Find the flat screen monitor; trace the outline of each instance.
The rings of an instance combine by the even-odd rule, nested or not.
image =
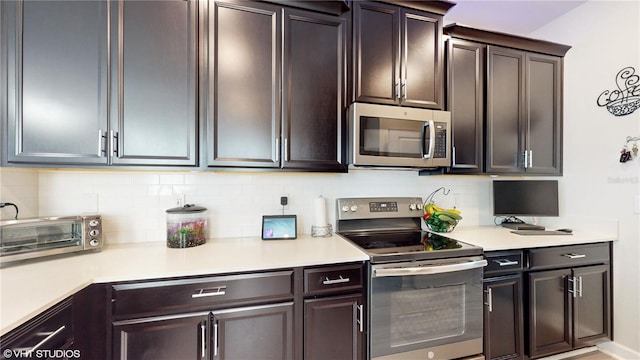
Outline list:
[[[493,180],[493,206],[494,216],[527,216],[552,217],[559,216],[558,197],[558,184],[557,180]]]

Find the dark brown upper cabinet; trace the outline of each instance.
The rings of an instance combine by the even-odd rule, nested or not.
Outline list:
[[[8,80],[7,97],[2,100],[7,102],[7,163],[71,165],[164,165],[197,166],[197,128],[198,120],[197,81],[198,1],[173,1],[156,2],[142,1],[85,2],[53,1],[2,2],[2,23],[6,21],[8,32],[2,43],[3,52],[9,54],[2,66]]]
[[[452,120],[452,163],[450,173],[482,173],[484,165],[484,74],[486,45],[459,39],[452,38],[447,41],[447,110],[451,112]]]
[[[444,109],[444,78],[442,28],[442,16],[448,8],[434,10],[439,12],[430,12],[383,3],[356,0],[353,4],[353,101],[386,104],[395,104],[436,109]],[[443,3],[449,7],[453,4]]]
[[[469,173],[562,175],[562,116],[563,56],[570,47],[549,42],[475,29],[454,24],[444,27],[444,33],[452,37],[448,42],[447,63],[448,86],[447,109],[452,112],[454,161],[450,172]]]
[[[209,167],[248,168],[262,168],[317,171],[346,171],[345,133],[346,129],[345,109],[347,26],[346,16],[337,16],[294,9],[266,3],[229,1],[211,3],[209,11],[209,32],[211,39],[209,46],[210,115],[208,121],[206,154]]]

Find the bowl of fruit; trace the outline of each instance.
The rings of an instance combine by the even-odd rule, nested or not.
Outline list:
[[[452,232],[462,218],[461,213],[455,206],[452,208],[442,208],[435,204],[433,197],[436,192],[445,188],[440,188],[432,193],[424,204],[424,213],[423,218],[427,227],[432,231],[442,233]],[[445,195],[449,193],[446,191]]]

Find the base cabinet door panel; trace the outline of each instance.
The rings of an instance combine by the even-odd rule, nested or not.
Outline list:
[[[292,302],[282,304],[270,305],[215,311],[213,313],[213,359],[221,360],[262,359],[293,359],[294,342],[293,337],[293,320],[294,306]]]
[[[363,349],[364,334],[360,329],[360,323],[359,316],[363,302],[363,296],[359,294],[345,296],[331,297],[319,299],[311,299],[305,300],[304,311],[305,326],[304,337],[305,360],[315,359],[319,360],[326,359],[342,360],[363,359]]]
[[[205,359],[209,358],[209,312],[192,314],[183,314],[168,316],[120,321],[113,324],[113,359],[154,360],[164,359],[168,360],[179,359]]]
[[[522,302],[522,276],[518,274],[485,279],[484,283],[486,299],[484,316],[485,326],[484,352],[487,359],[523,359],[524,354]]]
[[[608,338],[611,332],[610,325],[610,316],[609,311],[611,299],[610,298],[610,271],[608,265],[601,265],[574,269],[574,276],[577,280],[579,284],[578,289],[578,294],[575,299],[574,314],[574,347],[592,345],[597,340]]]
[[[535,272],[528,275],[529,283],[528,289],[529,293],[529,354],[531,358],[538,357],[549,354],[572,350],[572,303],[567,292],[571,273],[570,269]]]

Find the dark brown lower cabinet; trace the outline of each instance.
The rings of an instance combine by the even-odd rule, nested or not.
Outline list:
[[[209,326],[210,322],[209,313],[184,314],[120,321],[113,323],[113,359],[149,360],[164,359],[209,359],[210,342],[209,340],[210,334]]]
[[[364,333],[360,327],[361,307],[363,303],[363,296],[359,294],[315,299],[306,299],[304,305],[304,351],[306,360],[316,359],[320,360],[325,359],[342,360],[363,359],[363,351]]]
[[[281,304],[224,310],[213,312],[213,345],[212,350],[214,359],[224,360],[237,359],[293,359],[293,347],[294,343],[293,334],[293,302]]]
[[[596,265],[577,268],[534,272],[528,274],[529,306],[529,358],[536,358],[594,344],[609,337],[611,324],[610,319],[610,265]]]
[[[484,316],[484,353],[486,359],[524,359],[524,350],[522,296],[523,290],[522,273],[493,277],[484,279],[484,289],[486,298]]]

